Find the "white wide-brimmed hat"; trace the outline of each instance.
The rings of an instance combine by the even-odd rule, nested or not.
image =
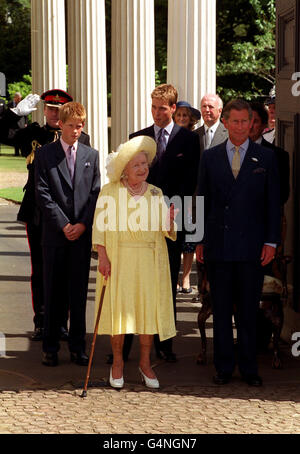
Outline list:
[[[107,157],[106,165],[107,175],[110,181],[111,182],[115,182],[120,180],[122,173],[129,161],[134,158],[137,154],[141,152],[145,152],[148,156],[148,160],[149,166],[154,158],[156,154],[157,145],[154,139],[148,136],[137,136],[119,146],[116,152],[111,152]]]

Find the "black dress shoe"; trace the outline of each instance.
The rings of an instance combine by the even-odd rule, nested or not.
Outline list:
[[[31,337],[31,340],[36,341],[41,341],[43,338],[43,328],[37,328],[39,327],[35,328],[34,332]]]
[[[242,376],[242,380],[246,382],[249,386],[253,386],[257,387],[262,386],[262,378],[256,374],[250,374]]]
[[[192,293],[192,287],[186,288],[182,287],[182,288],[181,292],[187,294]]]
[[[87,366],[89,361],[89,357],[83,352],[78,353],[70,352],[70,356],[71,362],[73,362],[79,365],[86,366]]]
[[[62,326],[60,329],[60,340],[63,341],[68,341],[69,337],[69,335],[68,330],[64,327]]]
[[[161,355],[162,357],[166,362],[173,363],[177,362],[177,359],[176,354],[171,351],[161,351]]]
[[[217,373],[213,378],[214,383],[219,385],[223,385],[229,383],[231,379],[232,375],[229,373],[221,372],[217,372]]]
[[[57,353],[51,353],[43,352],[42,355],[42,364],[46,366],[53,367],[54,367],[58,365],[58,357]]]
[[[106,364],[113,364],[113,354],[108,354],[106,357]]]
[[[161,360],[165,358],[164,357],[162,353],[161,354],[160,350],[156,350],[156,358]]]

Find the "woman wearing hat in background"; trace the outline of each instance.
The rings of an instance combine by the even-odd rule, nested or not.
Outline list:
[[[156,154],[156,143],[151,137],[138,136],[121,145],[116,153],[108,155],[107,172],[110,182],[103,187],[98,199],[94,218],[93,237],[93,248],[97,250],[99,259],[97,278],[96,307],[104,278],[108,278],[99,327],[99,334],[110,334],[113,358],[109,380],[111,387],[122,388],[124,384],[123,373],[124,365],[122,351],[125,334],[139,334],[140,346],[139,370],[143,381],[148,388],[159,388],[159,383],[150,364],[150,353],[154,334],[159,334],[161,341],[176,336],[168,255],[165,237],[176,239],[174,228],[174,208],[167,209],[160,189],[146,182],[150,165]],[[159,197],[162,201],[160,210],[150,209]],[[103,212],[110,205],[111,209]]]
[[[201,115],[200,111],[192,107],[188,102],[184,101],[179,101],[176,105],[176,110],[174,114],[174,120],[179,126],[184,127],[190,130],[193,130],[200,119]],[[178,292],[187,293],[191,293],[192,289],[190,285],[190,276],[196,244],[189,242],[185,242],[182,249],[183,255],[183,262],[182,283],[182,287],[178,282]],[[190,219],[192,223],[192,206],[191,208]]]

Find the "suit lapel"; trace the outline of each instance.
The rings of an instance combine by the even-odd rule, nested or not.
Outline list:
[[[246,178],[249,176],[247,176],[249,172],[252,172],[256,162],[258,162],[254,160],[253,162],[253,158],[257,160],[259,159],[259,155],[258,157],[257,154],[254,149],[253,143],[249,140],[249,145],[246,153],[238,176],[237,179],[240,178],[240,180],[248,179]]]
[[[155,138],[154,125],[153,125],[149,127],[147,132],[151,138],[152,137],[155,141]]]
[[[170,145],[172,141],[175,137],[176,135],[180,130],[180,128],[175,122],[172,130],[168,141],[167,147],[168,149],[169,143]]]
[[[63,149],[60,140],[58,140],[54,143],[57,145],[56,155],[57,159],[57,166],[61,174],[71,188],[73,188],[73,187],[70,175],[64,150]]]
[[[240,191],[241,186],[246,183],[249,179],[255,167],[257,167],[257,163],[260,159],[259,153],[256,152],[253,142],[249,140],[249,144],[248,149],[246,153],[239,173],[236,179],[234,179],[233,175],[231,170],[232,177],[235,183],[232,187],[232,193],[237,190]],[[230,169],[230,164],[229,167]]]
[[[217,128],[212,141],[210,147],[211,148],[221,143],[226,140],[226,129],[222,123],[220,123]]]
[[[82,176],[84,169],[86,165],[91,165],[91,163],[87,162],[87,155],[83,146],[78,142],[75,167],[74,182],[74,186],[77,186]]]
[[[205,130],[204,125],[200,127],[199,131],[199,135],[200,139],[199,138],[200,143],[200,147],[201,153],[205,148],[205,138],[204,140],[205,134]]]
[[[231,166],[230,165],[230,161],[229,163],[226,147],[227,140],[224,144],[220,145],[220,156],[218,160],[220,163],[220,169],[222,169],[223,168],[225,172],[225,178],[231,182],[232,183],[236,181],[233,175]]]
[[[180,128],[175,122],[169,138],[167,146],[170,144],[178,132],[179,132]],[[155,136],[154,125],[153,125],[144,130],[144,135],[145,135],[152,137],[155,141]]]
[[[175,122],[174,125],[170,135],[168,141],[166,148],[161,158],[161,161],[165,161],[166,158],[172,149],[170,146],[173,140],[181,128]],[[144,133],[146,135],[152,136],[155,141],[155,136],[154,125],[153,125],[147,129]],[[152,162],[151,167],[152,169],[157,166],[156,165],[158,162],[157,155],[153,161]]]

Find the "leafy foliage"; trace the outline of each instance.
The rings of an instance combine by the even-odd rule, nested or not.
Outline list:
[[[225,102],[234,97],[242,97],[248,100],[263,98],[267,96],[275,80],[275,35],[276,19],[275,0],[234,0],[217,0],[217,82],[218,92]]]
[[[250,100],[266,97],[275,81],[275,25],[276,21],[275,0],[217,0],[217,91],[225,102],[234,97],[240,97]],[[8,91],[10,95],[19,90],[24,97],[30,90],[29,74],[30,66],[30,0],[0,0],[0,58],[1,64],[0,71],[6,74]],[[155,60],[156,64],[155,79],[157,85],[166,82],[167,58],[168,0],[155,0]],[[110,115],[111,76],[111,0],[105,0],[106,12],[106,38],[107,42],[108,94],[109,113]],[[180,32],[177,39],[180,40]]]
[[[12,97],[13,99],[14,93],[19,92],[21,93],[23,98],[24,98],[29,94],[32,92],[32,80],[31,73],[23,76],[21,81],[8,84],[7,90],[11,99]]]
[[[1,41],[0,52],[1,72],[5,73],[7,85],[15,81],[21,80],[24,74],[28,74],[30,69],[31,60],[30,29],[30,0],[0,0],[0,39]]]
[[[156,85],[166,82],[167,74],[167,47],[168,17],[168,0],[155,0],[155,67],[156,65],[155,74],[155,81]]]
[[[275,80],[275,35],[276,19],[275,0],[221,0],[217,0],[217,27],[216,31],[217,43],[217,91],[226,102],[235,97],[239,97],[251,100],[267,96]],[[168,0],[155,0],[155,48],[156,70],[156,84],[166,82],[167,58],[167,32]],[[177,39],[180,40],[180,32]]]

